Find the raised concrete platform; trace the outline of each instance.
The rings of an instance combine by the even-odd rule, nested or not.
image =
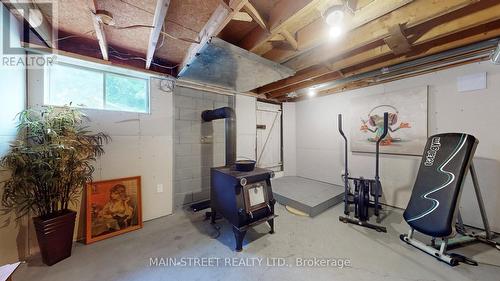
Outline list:
[[[343,202],[344,187],[317,181],[300,177],[283,177],[281,178],[273,179],[272,182],[273,193],[275,198],[280,204],[292,207],[305,213],[312,217],[313,217],[325,211],[329,208]]]

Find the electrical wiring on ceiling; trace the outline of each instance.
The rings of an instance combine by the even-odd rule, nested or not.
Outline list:
[[[110,54],[110,56],[120,60],[137,60],[146,61],[146,59],[145,58],[133,55],[134,54],[124,53],[120,52],[113,48],[114,47],[109,46]],[[179,66],[179,64],[172,66],[166,66],[153,62],[151,64],[161,68],[170,69],[174,69]]]
[[[155,26],[149,25],[144,25],[140,24],[125,26],[119,26],[109,25],[105,24],[105,25],[115,29],[122,30],[127,29],[146,28],[155,28]],[[182,37],[177,37],[170,34],[162,30],[160,33],[170,38],[177,40],[184,41],[189,43],[200,44],[200,41],[188,38]]]

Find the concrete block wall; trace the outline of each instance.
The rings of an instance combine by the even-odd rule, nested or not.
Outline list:
[[[216,120],[212,122],[202,122],[201,117],[202,111],[226,106],[232,106],[233,102],[233,97],[211,93],[193,89],[177,86],[174,91],[175,124],[174,133],[174,149],[175,153],[174,172],[174,204],[176,209],[192,203],[209,199],[210,175],[210,168],[216,166],[221,166],[225,165],[225,127],[224,120]]]

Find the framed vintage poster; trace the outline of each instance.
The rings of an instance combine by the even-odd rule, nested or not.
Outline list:
[[[427,139],[427,118],[428,90],[427,86],[423,86],[395,92],[390,92],[364,96],[353,98],[351,102],[352,107],[351,112],[351,148],[352,152],[375,153],[375,144],[384,129],[384,124],[383,117],[385,112],[389,113],[388,133],[386,137],[381,141],[380,152],[388,154],[411,155],[422,155]]]
[[[141,197],[141,176],[94,182],[87,184],[86,201],[86,244],[92,243],[131,231],[142,228],[143,224],[142,220]]]

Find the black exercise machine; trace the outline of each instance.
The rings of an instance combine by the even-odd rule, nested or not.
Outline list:
[[[400,235],[401,240],[453,266],[462,262],[477,265],[475,261],[463,256],[447,252],[447,247],[475,241],[483,242],[500,248],[499,244],[493,240],[494,235],[490,228],[481,194],[475,169],[472,161],[478,141],[474,136],[461,133],[447,133],[432,136],[428,139],[421,162],[410,200],[403,216],[410,227],[409,233]],[[478,233],[468,232],[463,224],[458,208],[463,185],[468,171],[470,172],[484,227],[484,232]],[[415,239],[414,234],[415,230],[419,232],[432,237],[431,246]],[[459,232],[463,237],[451,239]],[[440,244],[436,246],[436,237],[442,240]]]
[[[375,167],[375,178],[372,179],[349,177],[348,166],[348,141],[342,129],[342,114],[338,114],[338,129],[345,142],[345,158],[344,162],[345,166],[345,172],[342,176],[344,181],[345,190],[344,197],[344,214],[347,216],[340,216],[339,221],[346,223],[350,223],[373,229],[379,232],[386,232],[386,227],[369,223],[369,209],[373,208],[373,212],[377,219],[377,224],[381,207],[379,200],[382,195],[382,188],[379,176],[379,149],[380,143],[388,133],[388,115],[387,111],[384,115],[384,131],[380,136],[376,143],[376,152],[375,156],[376,160]],[[354,205],[354,218],[350,217],[350,205]],[[352,181],[354,185],[354,190],[351,189],[350,185],[350,181]]]

